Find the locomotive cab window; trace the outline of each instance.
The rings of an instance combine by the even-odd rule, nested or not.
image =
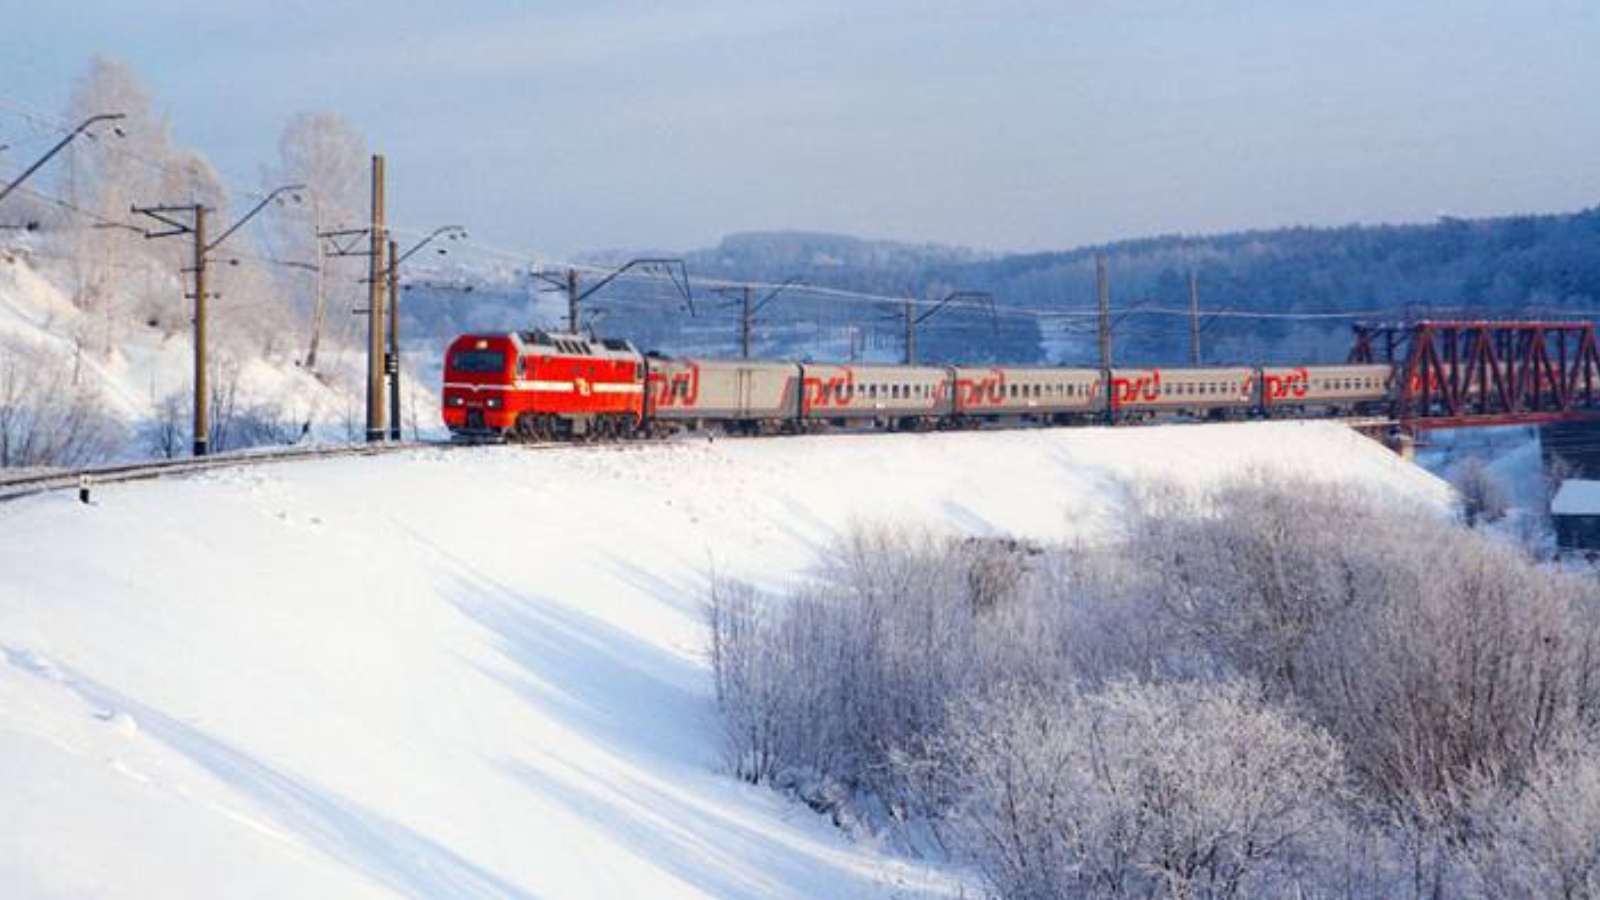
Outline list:
[[[494,350],[465,350],[456,352],[451,358],[451,368],[457,372],[476,373],[500,373],[505,369],[506,359],[504,352]]]

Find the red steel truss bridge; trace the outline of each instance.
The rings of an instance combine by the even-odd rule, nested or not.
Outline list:
[[[1411,430],[1600,421],[1600,355],[1593,322],[1425,320],[1400,324],[1357,324],[1350,363],[1386,363],[1395,367],[1392,416],[1402,426]]]

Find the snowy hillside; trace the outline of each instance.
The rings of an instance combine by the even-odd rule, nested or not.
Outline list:
[[[7,898],[433,898],[455,900],[921,897],[957,895],[960,878],[852,844],[820,817],[720,771],[699,603],[711,569],[775,585],[803,576],[815,547],[855,521],[908,520],[962,532],[1051,538],[1099,533],[1113,521],[1128,478],[1205,483],[1250,466],[1316,479],[1348,479],[1429,504],[1447,501],[1444,484],[1335,424],[1282,424],[736,440],[642,448],[484,449],[284,465],[99,489],[89,508],[62,494],[0,505],[0,882]]]
[[[25,248],[0,253],[0,354],[25,358],[25,363],[6,377],[34,379],[6,389],[26,398],[47,388],[83,390],[97,399],[96,406],[118,429],[112,452],[123,459],[161,455],[150,434],[164,418],[176,425],[186,449],[193,355],[186,314],[175,314],[159,328],[118,306],[110,317],[95,315],[74,305],[48,269],[40,271]],[[364,350],[329,340],[316,376],[297,365],[302,335],[240,335],[223,310],[212,315],[212,382],[214,430],[224,417],[295,440],[307,424],[312,439],[324,441],[350,440],[364,415]],[[403,395],[408,431],[413,420],[425,433],[440,427],[436,384],[407,378]],[[170,286],[174,306],[182,287]],[[240,444],[258,442],[238,434]],[[174,331],[173,320],[185,323]]]

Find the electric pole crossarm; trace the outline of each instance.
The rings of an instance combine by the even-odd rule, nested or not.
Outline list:
[[[92,116],[85,120],[55,144],[40,158],[31,165],[7,186],[0,190],[0,203],[74,140],[85,132],[93,125],[102,122],[126,119],[125,113],[109,113]]]
[[[792,276],[774,288],[752,306],[750,313],[753,316],[772,301],[787,288],[794,286],[804,286],[805,283],[800,276]]]
[[[671,258],[642,258],[629,261],[606,275],[586,290],[576,296],[575,301],[580,303],[596,293],[631,270],[638,268],[660,268],[666,270],[674,285],[687,302],[691,316],[695,314],[691,285],[687,273],[686,265],[683,260]]]
[[[535,267],[530,273],[533,279],[548,285],[544,292],[554,292],[565,291],[567,287],[567,281],[565,276],[557,276],[551,275]]]
[[[803,283],[800,276],[793,276],[773,288],[758,302],[752,302],[752,290],[750,285],[745,285],[739,288],[715,288],[713,292],[726,296],[738,296],[738,304],[741,308],[740,319],[740,341],[742,358],[748,359],[752,353],[753,333],[756,314],[790,286]]]
[[[465,239],[468,235],[467,230],[461,226],[445,226],[438,228],[391,261],[389,270],[396,270],[405,262],[438,238],[448,235],[450,240]]]
[[[947,306],[958,301],[965,301],[982,300],[987,301],[994,329],[998,331],[998,315],[993,296],[989,292],[977,291],[958,291],[952,293],[918,316],[913,321],[913,325],[919,325],[928,320]]]
[[[174,213],[193,214],[194,206],[166,206],[148,207],[130,206],[130,212],[136,215],[142,215],[168,226],[172,230],[165,232],[145,233],[146,239],[154,239],[190,233],[193,229],[190,223],[170,216]]]
[[[684,298],[691,316],[695,315],[691,284],[688,277],[686,265],[681,259],[661,258],[641,258],[630,260],[607,274],[581,293],[578,288],[578,274],[576,268],[568,268],[564,284],[568,297],[568,329],[576,334],[581,326],[581,310],[583,302],[631,270],[638,268],[657,268],[666,270],[674,286]],[[536,271],[533,276],[546,281],[546,276]]]
[[[366,255],[368,251],[360,248],[367,237],[370,229],[360,228],[329,231],[318,231],[317,237],[328,242],[333,250],[327,255],[338,257]]]
[[[214,240],[207,245],[206,250],[212,250],[219,246],[264,209],[269,204],[284,194],[292,192],[306,190],[306,186],[297,184],[280,187],[271,192],[254,207]]]

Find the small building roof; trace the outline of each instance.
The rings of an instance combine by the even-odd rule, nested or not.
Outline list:
[[[1562,483],[1551,503],[1551,514],[1556,515],[1581,516],[1600,516],[1600,481],[1573,479],[1568,479]]]

